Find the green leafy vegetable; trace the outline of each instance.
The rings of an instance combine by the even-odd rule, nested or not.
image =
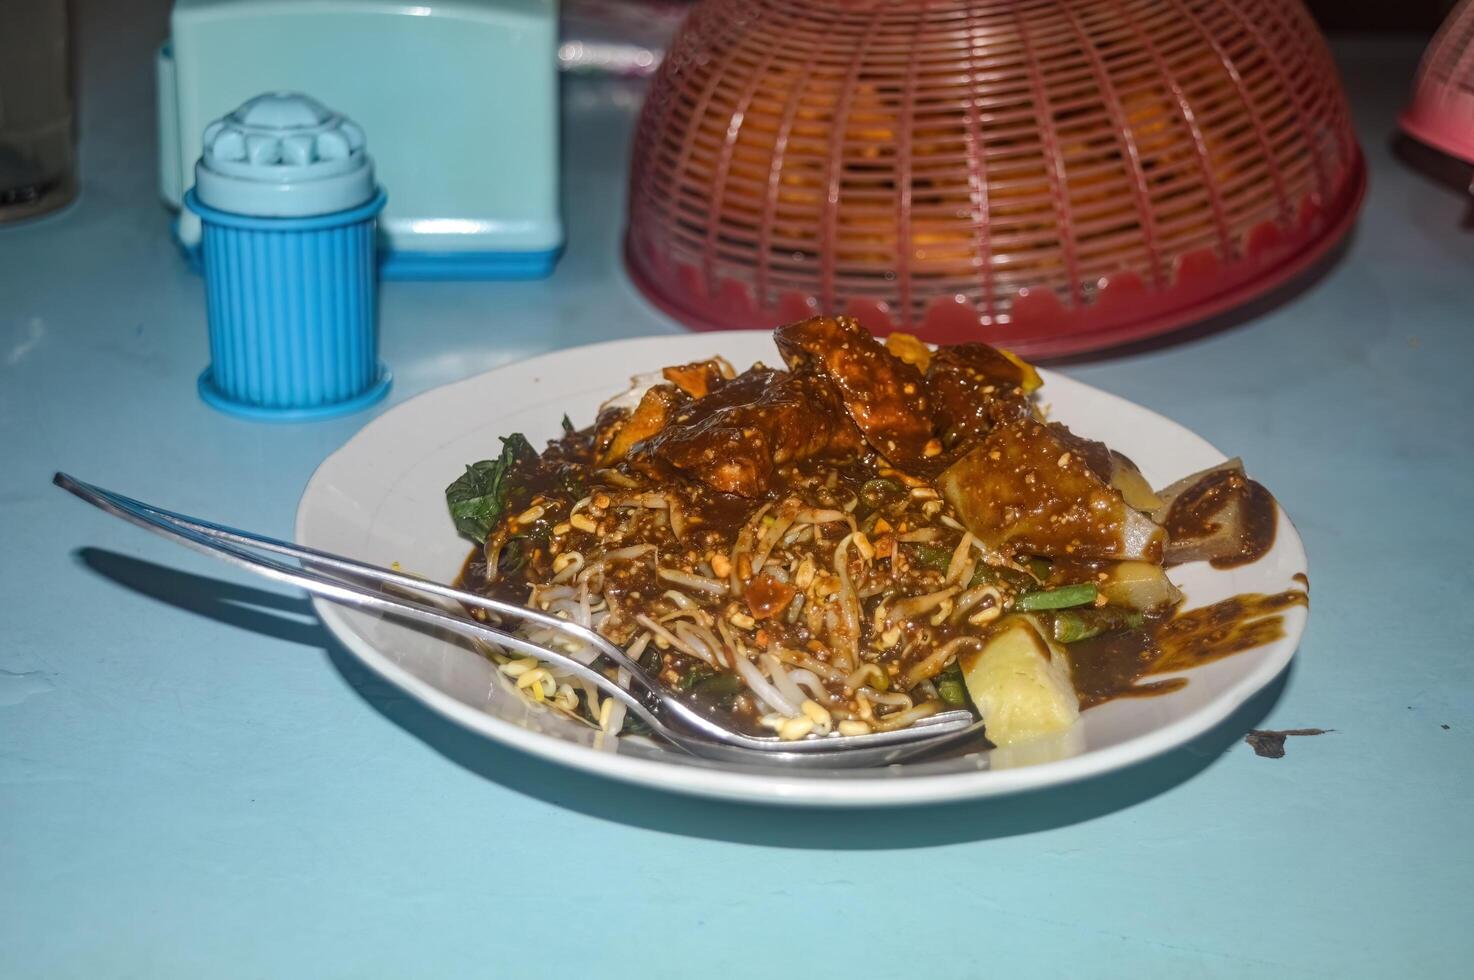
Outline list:
[[[526,535],[520,534],[510,537],[503,546],[498,559],[498,569],[501,574],[513,574],[521,570],[536,549],[540,546],[546,547],[548,540],[546,525],[542,525],[542,533],[535,533]]]
[[[679,690],[688,690],[715,676],[716,672],[703,664],[698,664],[681,677],[677,684]]]
[[[1018,596],[1014,603],[1015,610],[1023,612],[1069,608],[1093,603],[1098,595],[1097,585],[1090,583],[1085,583],[1041,591],[1029,592]]]
[[[1030,573],[1003,566],[993,566],[983,562],[979,562],[969,583],[969,587],[990,583],[1012,592],[1026,592],[1036,589],[1038,584]]]
[[[935,678],[934,682],[939,698],[949,707],[964,707],[967,702],[965,686],[960,666],[954,661]]]
[[[913,556],[913,563],[936,571],[947,572],[954,550],[943,546],[924,543],[910,545]]]
[[[869,509],[875,509],[905,496],[906,490],[899,482],[886,478],[875,478],[865,482],[858,493],[861,502]]]
[[[626,715],[624,724],[621,730],[621,734],[628,735],[651,734],[651,729],[639,716],[632,712]]]
[[[501,439],[504,447],[496,460],[483,460],[468,466],[465,473],[445,489],[447,502],[458,532],[478,543],[483,542],[507,508],[508,476],[518,464],[536,461],[537,453],[520,432]]]
[[[1062,610],[1052,614],[1051,631],[1055,641],[1067,644],[1089,639],[1104,633],[1141,628],[1145,617],[1139,612],[1108,606],[1103,608],[1078,610]]]
[[[587,485],[584,477],[577,466],[564,466],[559,473],[558,478],[560,486],[568,496],[574,500],[578,500],[585,495]]]
[[[745,684],[739,675],[729,672],[722,672],[706,677],[691,685],[692,695],[713,699],[719,699],[729,697],[741,692],[744,688]]]

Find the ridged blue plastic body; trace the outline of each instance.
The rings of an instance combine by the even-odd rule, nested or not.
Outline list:
[[[369,203],[348,211],[306,218],[258,218],[223,212],[200,203],[191,190],[184,203],[202,219],[202,240],[212,363],[199,380],[200,397],[221,410],[257,419],[289,421],[328,417],[361,409],[386,395],[391,379],[378,360],[377,294],[375,219],[387,199],[382,190]]]
[[[418,281],[493,281],[542,279],[551,275],[563,251],[562,245],[552,249],[528,251],[427,251],[387,247],[380,238],[377,253],[379,280]],[[171,237],[189,267],[194,273],[204,275],[201,245],[186,245],[180,234],[178,217],[171,222]]]

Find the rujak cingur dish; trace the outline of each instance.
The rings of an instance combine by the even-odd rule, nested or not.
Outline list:
[[[668,686],[735,728],[792,740],[900,728],[945,708],[968,706],[981,715],[989,742],[1005,747],[1064,731],[1085,709],[1110,699],[1164,694],[1188,681],[1152,678],[1272,641],[1282,635],[1282,610],[1307,601],[1306,591],[1243,595],[1186,612],[1168,569],[1202,559],[1224,568],[1256,560],[1273,545],[1277,505],[1236,459],[1154,491],[1129,458],[1050,419],[1038,398],[1039,374],[1016,356],[977,342],[933,349],[902,333],[881,341],[847,318],[814,317],[774,331],[783,366],[755,364],[740,372],[723,358],[659,368],[604,405],[591,426],[563,418],[564,434],[540,453],[519,434],[505,436],[498,456],[474,463],[446,491],[457,529],[475,543],[460,584],[483,594],[544,610],[598,630]],[[503,671],[528,698],[610,732],[635,730],[621,705],[559,669],[490,650]],[[569,648],[554,630],[522,626],[530,640]]]

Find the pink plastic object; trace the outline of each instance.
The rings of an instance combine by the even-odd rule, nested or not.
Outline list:
[[[1334,244],[1349,227],[1364,191],[1365,173],[1341,87],[1322,36],[1296,0],[708,0],[694,8],[658,73],[640,119],[632,168],[625,260],[635,283],[655,304],[696,329],[766,327],[822,311],[855,315],[873,331],[906,330],[933,341],[984,340],[1042,357],[1084,351],[1161,333],[1240,304],[1289,278]]]
[[[1411,102],[1400,117],[1400,125],[1410,135],[1444,152],[1474,164],[1474,0],[1463,0],[1449,15],[1431,42],[1422,59]]]

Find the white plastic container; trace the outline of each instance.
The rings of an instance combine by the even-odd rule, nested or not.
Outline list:
[[[261,91],[307,91],[374,133],[376,167],[394,196],[379,219],[381,274],[388,278],[447,279],[535,278],[550,273],[565,240],[559,210],[557,38],[557,0],[457,0],[418,4],[386,0],[174,0],[170,40],[159,50],[160,186],[165,201],[178,208],[190,186],[205,127]],[[175,233],[185,253],[197,262],[201,231],[195,215],[182,210]]]

